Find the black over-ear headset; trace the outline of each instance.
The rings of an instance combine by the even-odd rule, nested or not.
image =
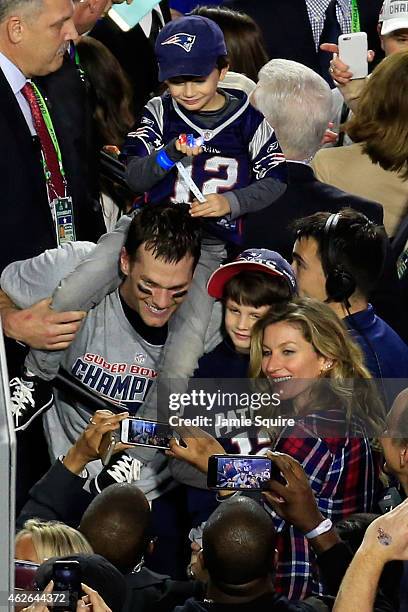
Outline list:
[[[356,289],[356,281],[351,272],[345,269],[343,264],[336,261],[336,252],[332,245],[331,241],[335,236],[335,231],[338,223],[341,218],[341,213],[332,213],[328,218],[324,227],[322,245],[322,265],[328,269],[325,270],[326,276],[326,286],[327,302],[335,302],[344,303],[348,316],[351,327],[361,335],[365,341],[374,357],[379,373],[383,388],[384,400],[387,396],[384,385],[382,372],[380,362],[377,354],[372,344],[367,336],[355,323],[353,316],[350,312],[350,306],[349,299]]]
[[[332,240],[334,239],[336,228],[341,217],[341,213],[334,213],[329,216],[324,227],[322,245],[322,262],[325,268],[327,301],[344,303],[349,308],[349,299],[356,289],[356,282],[354,277],[342,264],[337,261],[336,252],[332,245]]]

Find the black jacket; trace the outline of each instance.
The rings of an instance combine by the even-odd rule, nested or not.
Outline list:
[[[158,67],[154,52],[154,44],[145,35],[142,29],[138,24],[127,32],[123,32],[108,16],[97,22],[90,35],[100,41],[109,49],[119,62],[127,75],[133,87],[134,112],[137,119],[143,108],[153,92],[156,92],[159,84],[158,79]],[[161,0],[160,6],[165,22],[170,21],[170,14],[167,0]]]
[[[350,207],[364,214],[371,220],[377,224],[383,224],[383,210],[381,205],[366,199],[349,194],[333,186],[319,181],[315,176],[312,168],[305,164],[288,161],[287,165],[288,171],[288,184],[285,193],[270,206],[262,210],[250,214],[246,217],[244,225],[244,248],[260,247],[269,248],[278,252],[290,262],[294,240],[293,232],[290,226],[295,220],[305,217],[320,211],[338,212],[345,207]]]
[[[56,246],[56,233],[49,206],[38,137],[33,139],[15,96],[0,68],[0,129],[1,139],[0,172],[1,194],[0,251],[0,271],[11,262],[36,256],[45,250]],[[83,128],[81,99],[77,97],[78,77],[75,67],[65,63],[57,73],[36,80],[50,107],[50,111],[62,153],[63,163],[67,178],[68,190],[73,199],[75,219],[78,239],[96,240],[103,231],[102,225],[97,229],[98,220],[102,222],[101,211],[92,209],[83,192],[83,186],[87,180],[87,176],[83,169],[85,162],[76,138]]]
[[[272,593],[258,598],[246,604],[229,604],[209,603],[194,599],[189,599],[184,605],[175,608],[173,612],[315,612],[316,608],[304,602],[291,602],[286,598],[276,593]]]

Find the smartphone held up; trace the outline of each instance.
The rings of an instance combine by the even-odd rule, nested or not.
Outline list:
[[[209,458],[208,466],[207,485],[209,489],[226,490],[246,490],[251,489],[258,490],[262,489],[266,482],[272,479],[281,479],[280,471],[269,458],[264,456],[224,455],[214,455]]]
[[[53,563],[52,578],[54,584],[53,593],[55,598],[60,592],[64,597],[63,610],[69,612],[76,612],[77,607],[77,603],[82,594],[81,577],[81,570],[80,563],[76,560],[58,560]]]
[[[121,422],[121,434],[120,438],[122,443],[138,446],[144,446],[162,449],[170,449],[169,443],[173,435],[167,424],[132,417]]]
[[[353,74],[352,79],[358,79],[365,78],[368,73],[368,58],[367,60],[368,49],[367,34],[364,32],[356,32],[348,34],[343,34],[338,38],[339,59],[349,67],[349,71]]]

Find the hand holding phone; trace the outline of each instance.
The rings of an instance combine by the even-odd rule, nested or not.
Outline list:
[[[172,432],[167,424],[132,417],[122,421],[121,426],[121,442],[131,445],[151,447],[161,449],[170,449],[169,441],[173,436]]]
[[[207,485],[209,489],[224,490],[261,490],[264,484],[270,480],[280,478],[280,471],[269,458],[264,456],[246,455],[214,455],[209,458],[208,465]]]
[[[58,560],[54,562],[52,570],[52,579],[54,584],[53,593],[67,593],[68,598],[68,602],[64,603],[63,610],[70,612],[76,612],[77,607],[77,603],[82,594],[81,577],[81,570],[79,561],[75,560]]]
[[[343,34],[338,38],[339,59],[347,66],[350,73],[352,73],[351,79],[358,79],[365,78],[368,73],[368,64],[367,55],[368,51],[367,34],[364,32],[354,32],[356,33]]]

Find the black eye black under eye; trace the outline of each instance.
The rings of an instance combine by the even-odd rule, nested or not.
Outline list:
[[[184,297],[187,294],[188,290],[186,289],[172,294],[172,297],[177,299],[178,298]]]
[[[145,287],[139,283],[137,283],[137,286],[139,290],[143,293],[144,293],[148,295],[152,295],[152,290],[146,287]]]

